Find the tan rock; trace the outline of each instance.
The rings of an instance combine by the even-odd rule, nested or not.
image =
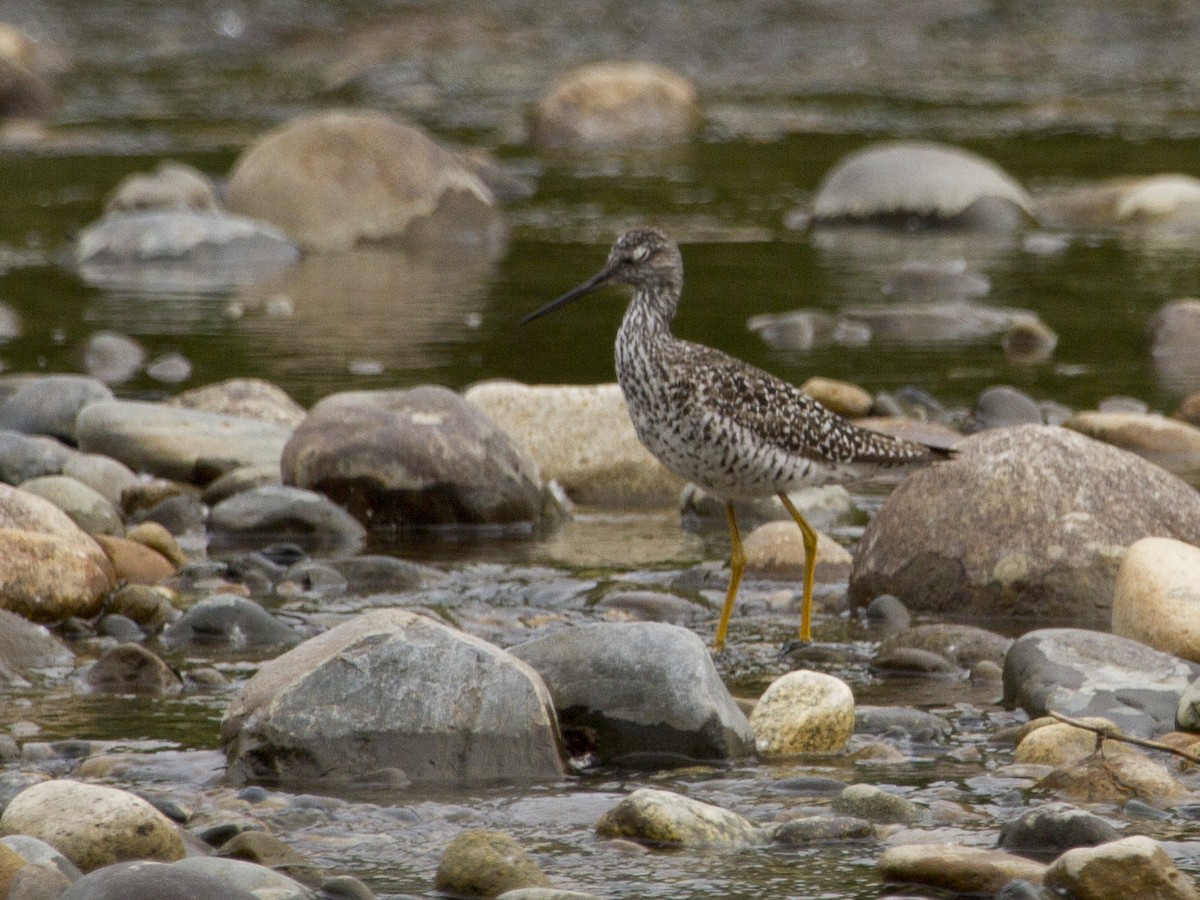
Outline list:
[[[1191,425],[1200,426],[1200,390],[1190,394],[1181,401],[1179,406],[1174,414],[1175,418],[1179,419]]]
[[[418,129],[376,112],[337,111],[319,113],[297,119],[264,136],[240,156],[230,175],[227,202],[229,210],[275,224],[308,249],[322,250],[347,249],[358,242],[401,237],[413,240],[445,238],[466,230],[491,243],[502,239],[503,225],[490,190],[452,153]]]
[[[148,802],[127,791],[65,779],[57,779],[33,785],[16,795],[0,816],[0,830],[7,834],[23,834],[39,838],[54,847],[85,872],[121,861],[139,859],[171,861],[184,857],[184,845],[176,826]]]
[[[764,842],[766,837],[763,831],[738,814],[670,791],[644,788],[635,791],[601,816],[596,825],[598,835],[611,838],[627,838],[657,846],[694,847],[744,847]]]
[[[796,523],[789,519],[785,521],[768,522],[754,529],[743,541],[747,559],[746,571],[753,576],[775,579],[799,579],[803,577],[805,555],[802,534]],[[851,553],[822,532],[818,532],[817,556],[815,580],[823,583],[844,581],[848,578],[853,561]]]
[[[253,378],[232,378],[183,392],[167,401],[170,404],[210,412],[256,419],[294,427],[301,424],[308,412],[282,389],[265,380]]]
[[[1028,731],[1020,740],[1014,752],[1014,761],[1019,764],[1061,766],[1079,763],[1091,756],[1096,749],[1096,736],[1093,732],[1047,718],[1036,720],[1044,723]],[[1091,717],[1080,720],[1087,724],[1119,731],[1116,725],[1107,719]],[[1130,752],[1129,745],[1118,742],[1106,742],[1105,749],[1114,753]]]
[[[1112,629],[1114,634],[1135,639],[1152,647],[1200,663],[1200,548],[1168,538],[1150,537],[1136,542],[1129,549],[1118,571],[1113,598]]]
[[[510,381],[489,381],[475,385],[466,391],[463,399],[481,409],[534,458],[544,478],[557,480],[572,500],[581,505],[607,507],[669,507],[677,504],[684,482],[661,465],[638,441],[619,386],[615,383],[583,386],[559,385],[529,386]]]
[[[1155,414],[1114,412],[1084,411],[1074,414],[1063,423],[1065,427],[1132,452],[1178,475],[1189,483],[1200,484],[1200,428],[1190,424]]]
[[[1065,799],[1075,802],[1100,803],[1121,803],[1130,799],[1137,799],[1151,804],[1165,806],[1181,802],[1191,797],[1191,792],[1173,777],[1165,767],[1138,751],[1114,752],[1110,749],[1116,742],[1106,740],[1104,755],[1095,754],[1078,763],[1069,763],[1053,771],[1039,782],[1039,787],[1053,791]]]
[[[56,621],[71,615],[90,616],[98,610],[102,595],[113,586],[113,568],[100,546],[55,505],[42,498],[7,485],[0,485],[0,558],[5,562],[0,568],[0,606],[35,621]]]
[[[873,405],[873,399],[870,393],[861,387],[849,382],[818,376],[814,376],[805,381],[799,389],[815,399],[828,409],[842,416],[850,418],[860,418],[868,415]]]
[[[482,829],[470,829],[459,834],[450,843],[444,852],[436,873],[435,884],[437,890],[457,897],[472,897],[493,898],[511,890],[533,887],[550,887],[550,881],[534,861],[515,839],[501,832]]]
[[[801,670],[787,673],[773,681],[761,697],[750,716],[758,752],[766,757],[818,753],[838,752],[845,749],[854,731],[854,698],[851,689],[840,679],[815,671]]]
[[[1052,891],[1083,900],[1129,900],[1133,898],[1153,898],[1157,900],[1196,900],[1200,895],[1192,878],[1178,870],[1165,850],[1148,836],[1134,836],[1092,847],[1081,847],[1069,850],[1052,863],[1045,873],[1044,885]]]
[[[994,894],[1010,881],[1020,878],[1038,884],[1047,870],[1044,864],[997,850],[942,844],[914,844],[888,848],[877,861],[881,877],[886,880],[925,884],[964,894]]]
[[[167,559],[177,567],[181,567],[189,561],[187,556],[179,545],[174,536],[160,523],[152,521],[144,521],[130,528],[125,535],[128,540],[137,542],[157,552]]]
[[[535,139],[542,143],[556,145],[597,145],[652,140],[678,140],[688,137],[700,122],[695,88],[686,78],[662,66],[643,62],[618,63],[606,62],[581,67],[565,75],[535,107],[532,118]]]

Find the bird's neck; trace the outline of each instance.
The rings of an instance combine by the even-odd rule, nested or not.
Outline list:
[[[641,341],[671,336],[670,327],[678,301],[678,288],[664,285],[651,288],[639,288],[635,292],[624,317],[619,336],[619,341]]]

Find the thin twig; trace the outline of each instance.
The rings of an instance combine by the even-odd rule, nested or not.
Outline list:
[[[1114,730],[1115,726],[1108,725],[1098,726],[1049,710],[1048,715],[1061,722],[1096,734],[1098,745],[1105,739],[1110,739],[1164,752],[1178,756],[1190,762],[1200,765],[1200,756],[1171,746],[1160,742],[1122,735]],[[1200,743],[1200,736],[1196,739]]]

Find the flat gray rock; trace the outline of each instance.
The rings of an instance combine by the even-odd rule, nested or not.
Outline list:
[[[348,553],[362,549],[366,539],[366,529],[358,520],[328,498],[314,491],[281,485],[264,485],[235,494],[213,507],[209,515],[210,553],[217,555],[258,548],[275,543],[295,543],[309,553]]]
[[[1094,631],[1067,628],[1032,631],[1015,640],[1006,657],[1003,674],[1004,702],[1022,707],[1031,717],[1044,715],[1052,710],[1074,717],[1106,717],[1133,736],[1150,737],[1174,730],[1178,700],[1190,683],[1200,676],[1200,666],[1161,652],[1131,639]]]
[[[48,435],[74,443],[76,418],[81,407],[97,400],[114,398],[111,389],[100,379],[82,375],[56,374],[33,379],[19,388],[0,405],[0,428],[31,434]]]

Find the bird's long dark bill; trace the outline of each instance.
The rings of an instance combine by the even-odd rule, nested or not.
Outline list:
[[[592,292],[605,285],[612,276],[612,272],[606,267],[586,282],[575,288],[539,309],[527,315],[520,320],[521,325],[526,324]]]

